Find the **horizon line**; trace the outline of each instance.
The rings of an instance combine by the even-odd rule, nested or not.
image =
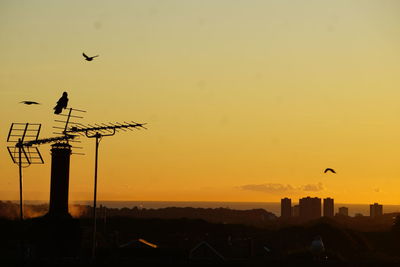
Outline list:
[[[280,204],[280,201],[225,201],[204,201],[194,200],[196,201],[187,200],[181,201],[183,200],[97,200],[97,202],[163,202],[176,203],[183,202],[204,203],[269,203]],[[373,203],[361,203],[339,202],[334,202],[334,205],[340,204],[347,205],[347,204],[354,205],[370,205],[376,203],[383,205],[400,206],[400,203],[398,204],[375,202]],[[49,200],[38,200],[24,199],[24,203],[26,201],[49,203]],[[77,202],[93,202],[93,200],[71,200],[70,203]],[[14,200],[4,200],[0,199],[0,201],[7,202],[7,201],[14,202],[19,202],[19,200],[18,199]],[[299,202],[292,202],[292,204],[297,203]]]

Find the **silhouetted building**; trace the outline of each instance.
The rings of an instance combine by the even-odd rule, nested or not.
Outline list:
[[[377,203],[375,203],[370,205],[370,217],[373,218],[380,216],[384,215],[383,214],[383,206]]]
[[[316,197],[312,198],[308,196],[309,197],[303,198],[302,197],[299,201],[300,211],[300,215],[301,219],[309,220],[312,219],[316,219],[321,217],[321,199]]]
[[[281,218],[290,218],[292,215],[291,199],[287,198],[283,198],[282,200],[281,198]]]
[[[333,217],[334,215],[334,199],[330,198],[325,198],[323,201],[323,216],[326,217]]]
[[[338,214],[344,216],[348,216],[348,208],[346,207],[339,207],[338,212]]]
[[[190,250],[189,257],[190,260],[196,260],[216,262],[221,262],[226,260],[224,256],[213,247],[207,242],[203,241],[198,244],[192,249]]]
[[[71,217],[68,211],[68,205],[69,183],[69,170],[70,164],[71,146],[66,143],[56,143],[52,145],[51,153],[52,157],[51,170],[51,177],[50,200],[48,216],[65,217]]]
[[[293,218],[294,217],[299,217],[300,215],[300,206],[298,205],[294,205],[292,211]]]

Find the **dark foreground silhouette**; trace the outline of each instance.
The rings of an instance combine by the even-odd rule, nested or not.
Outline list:
[[[332,218],[322,218],[317,220],[294,224],[276,219],[272,219],[273,223],[260,227],[239,224],[223,223],[213,223],[200,219],[177,218],[173,219],[143,218],[129,216],[128,210],[132,211],[136,209],[120,209],[128,216],[113,215],[107,216],[99,209],[96,258],[95,262],[91,262],[92,219],[83,213],[81,218],[69,219],[51,218],[44,216],[26,220],[21,224],[18,220],[0,219],[0,258],[4,266],[19,265],[21,260],[20,239],[24,239],[24,255],[25,263],[30,266],[152,266],[290,266],[400,266],[400,217],[391,224],[376,230],[362,231],[348,226],[346,219],[338,217]],[[324,250],[317,250],[311,245],[319,238],[324,244]],[[169,209],[162,209],[163,214]],[[191,209],[192,214],[197,209]],[[113,213],[108,209],[108,214]]]
[[[360,232],[340,227],[327,221],[320,220],[308,225],[286,227],[273,230],[234,224],[218,224],[192,219],[136,219],[120,217],[112,217],[105,223],[98,220],[97,255],[94,265],[105,266],[125,266],[134,265],[138,266],[171,264],[175,266],[191,265],[196,266],[212,265],[247,266],[319,266],[389,266],[399,266],[400,233],[393,230],[380,232]],[[17,265],[21,260],[19,238],[24,237],[24,252],[25,262],[45,266],[86,266],[90,263],[92,221],[88,218],[59,221],[42,218],[25,220],[22,233],[20,222],[0,219],[1,238],[0,251],[1,261],[7,266]],[[314,253],[310,245],[316,236],[320,236],[325,244],[325,252]]]

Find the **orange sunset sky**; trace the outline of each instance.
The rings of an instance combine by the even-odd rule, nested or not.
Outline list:
[[[296,199],[302,196],[334,197],[336,202],[400,204],[400,1],[226,1],[174,1],[12,1],[2,0],[0,7],[0,200],[18,200],[18,168],[8,156],[6,139],[11,122],[43,123],[42,137],[52,137],[55,116],[52,109],[64,90],[69,93],[69,107],[87,110],[82,123],[126,121],[131,120],[148,123],[148,130],[118,133],[115,137],[105,138],[100,142],[98,200],[243,201],[276,201],[286,196]],[[94,164],[94,139],[82,139],[84,156],[73,155],[71,159],[70,200],[92,200]],[[50,187],[50,145],[41,145],[40,149],[45,161],[45,165],[34,165],[24,169],[24,195],[27,200],[48,200]],[[82,52],[101,56],[90,63],[83,60]],[[35,107],[19,104],[23,99],[43,103]],[[326,167],[334,168],[338,174],[322,174]]]

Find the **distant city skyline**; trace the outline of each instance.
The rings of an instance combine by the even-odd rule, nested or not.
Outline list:
[[[342,207],[343,203],[338,204],[334,204],[335,202],[333,198],[328,197],[321,200],[321,198],[317,197],[313,197],[307,196],[299,199],[298,203],[292,202],[291,198],[286,197],[281,199],[280,204],[281,212],[280,217],[283,219],[299,218],[303,220],[311,220],[316,219],[322,217],[332,217],[336,215],[345,216],[349,216],[349,207],[343,206]],[[353,211],[354,216],[368,216],[372,218],[376,218],[381,216],[384,214],[383,209],[383,205],[376,202],[369,205],[369,214],[362,213],[358,211]],[[335,206],[337,211],[335,213]]]

